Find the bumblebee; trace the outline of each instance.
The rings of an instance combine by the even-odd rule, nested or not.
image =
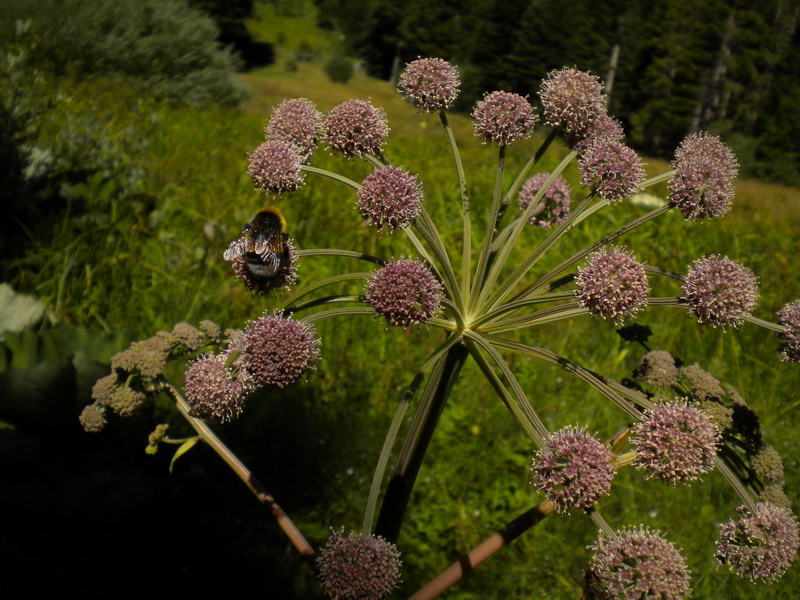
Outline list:
[[[288,235],[285,233],[286,221],[280,210],[275,207],[267,207],[258,211],[237,237],[228,246],[223,254],[224,261],[237,262],[237,258],[242,257],[249,273],[255,278],[262,279],[279,278],[283,272],[291,268],[292,262],[291,252],[292,248]]]

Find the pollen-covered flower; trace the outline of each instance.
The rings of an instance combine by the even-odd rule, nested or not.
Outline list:
[[[579,160],[579,168],[581,175],[581,183],[587,185],[600,197],[613,202],[618,202],[638,191],[646,173],[642,162],[634,150],[621,142],[610,138],[604,138],[595,142]]]
[[[783,341],[781,348],[782,360],[790,362],[800,362],[800,300],[797,300],[784,306],[777,314],[780,324],[786,328],[782,333],[777,334]]]
[[[255,188],[274,194],[281,194],[299,189],[304,184],[304,177],[300,169],[302,160],[300,154],[292,144],[281,140],[273,139],[263,143],[255,149],[249,158],[248,170]]]
[[[633,442],[636,448],[636,467],[650,471],[647,478],[654,477],[673,484],[690,482],[713,469],[713,463],[720,438],[719,430],[702,410],[682,402],[662,403],[645,412],[645,419],[635,425]]]
[[[697,319],[700,324],[716,327],[737,326],[755,308],[758,298],[758,280],[750,269],[738,264],[726,257],[721,258],[715,254],[695,261],[690,269],[684,284],[681,299],[689,305],[689,310]]]
[[[103,406],[96,402],[88,405],[84,408],[79,417],[79,421],[86,432],[92,433],[96,433],[102,430],[106,424],[105,414],[105,410]]]
[[[541,85],[539,93],[545,118],[548,124],[569,134],[578,134],[588,128],[600,115],[605,114],[605,99],[601,82],[598,77],[574,68],[564,68],[551,71]]]
[[[590,124],[577,133],[572,135],[568,136],[568,143],[572,149],[579,151],[581,153],[587,152],[593,144],[601,140],[622,141],[624,134],[624,130],[620,122],[606,113],[602,113],[595,118]]]
[[[292,239],[286,236],[283,241],[283,254],[280,258],[280,267],[274,274],[267,276],[254,273],[244,255],[237,255],[231,262],[231,267],[236,278],[243,282],[246,288],[255,293],[265,295],[286,292],[297,282],[298,263],[296,250]]]
[[[609,600],[623,599],[628,600],[681,600],[691,594],[690,573],[685,560],[676,547],[658,532],[643,528],[637,529],[624,529],[617,532],[615,537],[607,538],[601,534],[592,547],[594,554],[589,570],[590,590],[596,597]]]
[[[784,468],[781,455],[775,448],[770,445],[762,445],[756,452],[752,460],[752,466],[758,476],[767,481],[777,481],[783,478],[784,472]]]
[[[205,337],[201,331],[195,327],[185,322],[175,324],[171,333],[171,335],[190,351],[196,351],[205,344]]]
[[[310,100],[302,98],[284,100],[274,108],[265,130],[267,139],[278,140],[292,144],[297,150],[303,162],[308,160],[316,147],[322,127],[322,115]]]
[[[726,214],[729,210],[733,201],[735,180],[738,172],[738,163],[734,153],[717,137],[700,132],[686,136],[676,151],[672,166],[676,171],[669,184],[669,198],[681,211],[687,220],[716,217]]]
[[[792,502],[786,494],[782,486],[778,484],[767,484],[758,496],[758,501],[775,505],[791,511]]]
[[[95,401],[101,404],[106,404],[115,390],[117,382],[117,376],[115,372],[112,373],[97,380],[92,388],[91,394],[91,398]]]
[[[737,510],[741,516],[739,520],[732,520],[721,526],[717,547],[716,558],[721,565],[726,565],[736,574],[751,580],[775,581],[785,573],[794,559],[800,544],[800,537],[797,520],[788,509],[772,504],[758,502],[753,513],[745,506],[740,506]]]
[[[346,538],[341,531],[334,531],[321,551],[317,561],[319,568],[319,575],[326,593],[335,600],[382,600],[392,592],[400,583],[402,562],[397,547],[379,536],[364,536],[352,532]]]
[[[154,336],[145,340],[133,342],[129,348],[114,355],[111,359],[111,367],[129,373],[137,373],[146,379],[153,379],[159,376],[163,371],[171,344],[168,340],[160,336]]]
[[[199,326],[202,331],[206,334],[211,341],[216,342],[220,341],[222,332],[220,326],[214,322],[208,319],[200,321]]]
[[[360,157],[380,154],[389,131],[386,115],[383,109],[374,107],[369,101],[357,99],[351,99],[340,104],[332,109],[325,118],[323,123],[324,141],[333,151],[341,153],[344,158]]]
[[[725,398],[725,392],[719,380],[696,364],[681,367],[681,374],[688,379],[691,385],[692,392],[699,400],[720,399]]]
[[[568,183],[563,178],[558,177],[551,183],[538,202],[542,209],[535,209],[529,220],[531,224],[547,229],[553,225],[558,225],[565,222],[569,213],[571,189]],[[520,210],[525,211],[550,176],[550,172],[541,172],[526,180],[520,191],[519,204]]]
[[[115,387],[113,392],[106,402],[98,403],[109,408],[118,415],[124,417],[130,416],[143,404],[145,397],[142,392],[126,385],[121,385]]]
[[[669,352],[661,350],[654,350],[642,356],[639,367],[634,372],[635,378],[639,381],[651,385],[659,387],[668,387],[677,383],[678,379],[678,369],[672,356]]]
[[[578,274],[575,281],[578,288],[576,292],[580,305],[589,310],[591,314],[618,322],[642,310],[647,305],[647,296],[650,290],[649,283],[642,263],[638,262],[631,252],[621,247],[613,247],[609,250],[605,249],[589,254],[587,266],[578,267]]]
[[[372,274],[365,288],[365,299],[373,307],[377,314],[384,317],[390,325],[404,327],[424,323],[433,318],[440,304],[443,294],[443,288],[433,274],[421,261],[413,259],[402,259],[388,264]]]
[[[550,436],[543,448],[538,451],[531,466],[531,470],[538,488],[548,499],[556,505],[559,512],[565,512],[574,506],[587,512],[599,498],[609,492],[614,474],[614,470],[611,463],[611,452],[603,443],[589,434],[585,428],[568,425]]]
[[[484,98],[477,103],[472,115],[475,133],[483,141],[499,146],[504,146],[528,137],[532,132],[538,118],[528,100],[518,94],[500,91],[485,94]]]
[[[460,80],[457,70],[445,60],[437,58],[422,58],[407,64],[398,81],[398,91],[418,109],[424,112],[440,112],[449,108],[453,103],[458,95]]]
[[[248,392],[255,387],[252,376],[246,370],[240,369],[235,370],[226,367],[227,354],[206,354],[193,361],[189,366],[185,375],[185,394],[193,416],[223,422],[230,421],[240,416],[244,408]]]
[[[266,315],[254,321],[250,322],[240,337],[232,344],[240,353],[234,364],[252,374],[257,384],[284,387],[294,382],[307,371],[314,368],[313,364],[320,356],[319,347],[320,343],[312,326],[292,318],[278,315]]]
[[[417,177],[400,168],[387,166],[376,170],[366,177],[358,193],[357,207],[360,212],[365,223],[374,227],[379,230],[388,229],[394,231],[413,221],[421,212],[422,191],[417,181]]]

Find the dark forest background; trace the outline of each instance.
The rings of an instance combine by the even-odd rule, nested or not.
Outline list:
[[[605,80],[612,56],[618,56],[609,109],[621,119],[631,142],[642,152],[668,158],[685,134],[702,129],[724,136],[737,152],[745,175],[800,185],[800,118],[796,109],[800,104],[800,41],[796,33],[799,5],[796,0],[645,0],[570,0],[445,0],[434,2],[427,0],[317,0],[322,25],[342,32],[351,53],[363,59],[370,74],[386,79],[394,77],[402,65],[420,56],[437,56],[458,64],[465,84],[459,105],[467,111],[484,90],[501,89],[534,96],[543,77],[552,69],[568,65],[590,70]]]

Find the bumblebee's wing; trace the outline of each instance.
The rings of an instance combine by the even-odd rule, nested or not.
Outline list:
[[[262,260],[266,260],[270,254],[280,255],[283,251],[282,234],[270,231],[261,231],[255,237],[252,247],[249,251],[253,252],[259,255]]]
[[[240,236],[233,240],[224,251],[223,255],[223,259],[227,261],[232,261],[236,258],[243,255],[247,251],[248,241],[245,237]]]

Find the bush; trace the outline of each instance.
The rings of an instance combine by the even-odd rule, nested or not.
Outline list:
[[[121,74],[139,79],[150,89],[159,94],[187,104],[203,104],[209,102],[236,104],[244,97],[243,89],[231,76],[238,66],[237,58],[227,49],[222,49],[217,42],[218,32],[213,20],[178,0],[65,0],[37,0],[12,9],[3,9],[0,14],[7,37],[16,19],[30,20],[33,59],[60,74]]]
[[[325,64],[325,71],[331,81],[338,83],[342,83],[346,84],[353,76],[353,62],[348,58],[341,56],[334,56]]]

